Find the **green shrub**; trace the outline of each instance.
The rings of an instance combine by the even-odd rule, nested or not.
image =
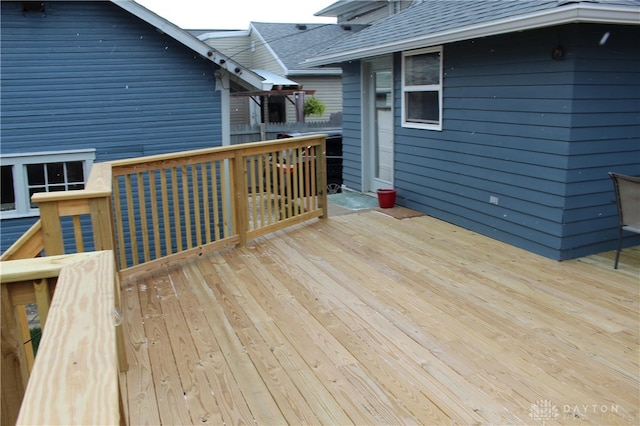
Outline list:
[[[326,107],[323,102],[319,100],[314,97],[310,97],[305,101],[304,108],[303,112],[305,117],[311,115],[323,115],[326,109]]]

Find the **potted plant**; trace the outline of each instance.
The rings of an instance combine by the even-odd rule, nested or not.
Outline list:
[[[377,192],[378,200],[380,208],[391,208],[395,206],[396,192],[398,192],[394,189],[378,189]]]
[[[326,107],[323,102],[314,97],[312,97],[305,100],[303,112],[305,117],[311,115],[317,115],[319,116],[325,113]]]

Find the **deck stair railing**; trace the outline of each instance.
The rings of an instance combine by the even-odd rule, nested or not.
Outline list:
[[[114,259],[116,273],[112,283],[114,297],[111,302],[116,313],[120,307],[118,281],[232,245],[244,245],[251,239],[315,218],[327,217],[325,134],[301,137],[174,153],[94,164],[84,190],[34,194],[31,200],[39,205],[41,219],[0,257],[1,261],[36,258],[63,255],[67,252],[103,251]],[[20,281],[11,285],[14,294],[10,296],[3,277],[2,296],[2,375],[2,423],[12,423],[30,372],[38,369],[39,356],[33,364],[25,306],[36,303],[42,324],[47,323],[45,336],[59,334],[46,319],[58,278],[48,277]],[[97,319],[114,330],[116,343],[114,350],[121,371],[127,369],[122,328],[114,326],[110,317]],[[14,378],[15,387],[5,388],[5,375]],[[51,366],[40,370],[46,374],[57,369]],[[73,262],[68,266],[72,271],[78,266]],[[65,292],[61,297],[70,297],[74,292]],[[52,346],[45,346],[38,350],[47,351]],[[26,399],[21,404],[34,404]],[[72,234],[71,242],[64,238]],[[30,294],[21,298],[15,294]],[[62,305],[71,301],[59,300]]]

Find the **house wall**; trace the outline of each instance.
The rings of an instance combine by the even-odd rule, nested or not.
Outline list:
[[[315,115],[306,117],[306,121],[325,121],[329,120],[332,114],[342,111],[342,99],[341,76],[324,76],[320,77],[298,76],[288,76],[292,79],[301,84],[304,89],[313,90],[317,92],[313,95],[307,95],[307,98],[314,97],[323,102],[326,108],[325,113],[319,116]],[[295,106],[287,101],[287,121],[295,121],[296,116]]]
[[[252,30],[249,38],[251,43],[253,43],[252,53],[249,67],[252,68],[261,69],[272,72],[279,75],[285,75],[285,70],[277,60],[273,52],[268,46],[263,38],[259,35],[257,31]]]
[[[637,28],[627,27],[617,29],[593,25],[572,25],[455,43],[444,47],[444,92],[443,131],[431,131],[400,127],[400,55],[396,54],[395,69],[395,185],[398,190],[398,203],[553,259],[561,260],[613,248],[617,224],[612,187],[606,172],[611,170],[639,174],[638,80],[638,62]],[[344,121],[351,131],[345,132],[344,145],[351,150],[360,146],[359,122],[361,105],[355,92],[360,89],[353,80],[358,72],[351,63],[343,68],[351,83],[345,84]],[[345,170],[349,170],[348,184],[357,185],[361,164],[354,151],[345,161]],[[563,60],[551,60],[551,50],[561,44],[567,52]],[[601,46],[599,40],[607,30],[613,35]],[[489,202],[491,196],[498,198],[498,206]]]
[[[223,37],[216,37],[205,40],[205,43],[214,48],[221,53],[252,69],[252,53],[250,39],[246,32],[242,31],[239,35],[235,36],[226,35]],[[230,121],[231,125],[238,124],[250,123],[250,100],[246,97],[236,97],[232,96],[230,99]]]
[[[96,148],[96,162],[221,145],[220,91],[216,91],[213,65],[155,28],[109,2],[46,2],[46,13],[23,13],[21,2],[1,2],[2,69],[1,78],[2,154]],[[3,251],[34,222],[35,218],[2,220],[1,247]]]
[[[566,194],[564,210],[564,235],[562,245],[563,254],[570,258],[612,249],[617,236],[616,228],[617,216],[612,204],[615,198],[611,181],[605,174],[610,171],[631,175],[640,176],[640,48],[635,40],[640,39],[640,28],[633,26],[582,25],[573,29],[572,45],[567,46],[575,52],[575,73],[573,85],[573,97]],[[626,245],[639,244],[640,239],[630,235]]]
[[[337,23],[371,24],[386,18],[411,6],[412,0],[396,0],[391,2],[369,1],[353,2],[352,6],[348,12],[337,16]]]
[[[204,41],[207,44],[228,57],[232,58],[240,64],[251,64],[252,58],[252,53],[250,40],[244,31],[237,36],[227,36],[210,38]]]
[[[342,70],[343,108],[342,122],[343,140],[343,184],[352,189],[361,190],[363,186],[362,163],[362,83],[360,77],[360,61],[354,61],[343,64]]]

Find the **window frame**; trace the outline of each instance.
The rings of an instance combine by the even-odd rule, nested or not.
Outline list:
[[[413,128],[427,130],[435,130],[442,131],[443,113],[443,46],[437,46],[435,47],[425,48],[402,52],[401,73],[401,105],[402,127],[409,128]],[[405,78],[406,58],[412,56],[416,56],[431,53],[439,53],[439,80],[438,84],[408,86],[406,83]],[[415,92],[436,92],[438,101],[438,123],[424,123],[407,120],[408,107],[407,106],[407,94]]]
[[[83,149],[76,150],[26,153],[6,154],[2,154],[0,161],[0,166],[12,166],[15,209],[4,211],[0,211],[0,220],[9,219],[39,216],[39,208],[31,208],[27,171],[27,165],[39,164],[56,163],[83,162],[83,169],[84,185],[86,185],[95,157],[95,149]]]

